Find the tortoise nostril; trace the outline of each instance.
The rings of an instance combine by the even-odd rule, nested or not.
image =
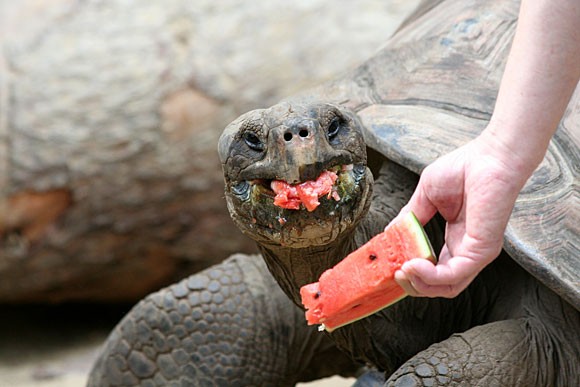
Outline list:
[[[294,136],[295,133],[288,131],[289,132],[285,132],[283,136],[284,140],[288,142],[292,140]],[[302,138],[306,138],[308,137],[310,133],[308,130],[309,129],[302,129],[296,134]]]

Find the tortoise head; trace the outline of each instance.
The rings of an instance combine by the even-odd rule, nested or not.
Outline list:
[[[327,244],[335,240],[340,234],[353,229],[366,212],[370,203],[372,175],[366,164],[366,148],[362,134],[362,126],[355,113],[336,105],[325,103],[298,104],[283,102],[268,109],[254,110],[243,115],[226,127],[219,141],[219,153],[225,177],[225,196],[231,216],[240,229],[259,243],[280,245],[299,248]],[[302,192],[310,189],[304,183],[310,182],[312,187],[317,185],[321,176],[330,176],[325,193],[319,197],[311,192],[305,192],[318,204],[306,206],[297,198],[292,209],[279,203],[274,191],[276,184]]]

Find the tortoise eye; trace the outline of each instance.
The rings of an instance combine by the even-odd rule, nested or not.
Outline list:
[[[264,150],[264,145],[262,141],[260,139],[255,133],[248,131],[243,134],[243,138],[248,147],[253,150],[256,151],[260,152]]]
[[[334,140],[339,133],[341,129],[342,125],[342,120],[338,117],[334,117],[331,121],[328,127],[327,136],[330,141]]]

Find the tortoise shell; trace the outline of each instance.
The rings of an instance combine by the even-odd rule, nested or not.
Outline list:
[[[486,126],[492,114],[497,93],[518,18],[519,2],[502,0],[479,2],[452,1],[425,1],[379,52],[356,69],[332,82],[310,91],[301,97],[331,100],[355,110],[366,127],[365,139],[368,146],[417,173],[437,158],[476,137]],[[580,310],[580,209],[578,197],[578,179],[580,172],[580,87],[577,87],[544,159],[520,193],[506,231],[504,249],[523,267],[576,308]]]

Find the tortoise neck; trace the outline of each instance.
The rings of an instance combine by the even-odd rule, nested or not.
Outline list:
[[[259,245],[260,250],[265,261],[270,271],[285,293],[299,306],[301,306],[300,287],[307,284],[318,281],[321,274],[326,270],[334,266],[353,250],[357,247],[353,236],[355,232],[352,231],[339,236],[336,240],[329,244],[320,246],[313,246],[301,248],[294,248],[277,245]]]

